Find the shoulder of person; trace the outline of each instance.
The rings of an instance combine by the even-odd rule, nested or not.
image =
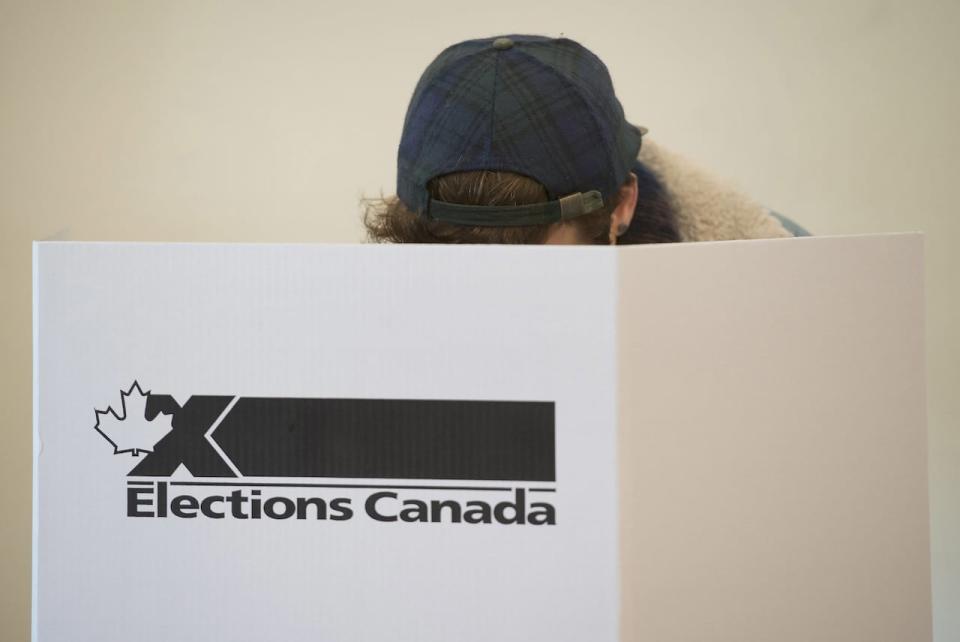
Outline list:
[[[758,203],[729,182],[719,178],[690,160],[645,138],[637,160],[657,176],[673,206],[681,239],[685,241],[698,241],[779,238],[811,235],[805,229],[790,219]]]

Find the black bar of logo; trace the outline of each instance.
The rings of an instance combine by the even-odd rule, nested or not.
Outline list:
[[[211,435],[241,475],[268,477],[307,477],[526,481],[555,482],[555,413],[554,402],[499,401],[271,398],[240,397]],[[194,396],[181,409],[166,403],[164,411],[173,413],[173,429],[131,474],[136,475],[170,474],[182,461],[194,476],[233,476],[197,457],[195,466],[185,459],[191,451],[205,447],[200,440],[217,408],[225,408],[229,398]],[[148,414],[161,411],[159,398],[153,411],[148,403]]]

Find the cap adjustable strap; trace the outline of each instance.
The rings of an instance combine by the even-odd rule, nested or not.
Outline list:
[[[576,217],[598,209],[603,206],[603,201],[602,196],[599,191],[594,190],[586,193],[578,192],[563,197],[558,200],[561,216],[564,220]]]
[[[426,214],[429,218],[459,225],[494,226],[514,226],[547,224],[570,219],[595,211],[603,206],[603,197],[599,191],[593,190],[585,193],[577,192],[549,202],[515,206],[486,206],[458,204],[429,199]]]

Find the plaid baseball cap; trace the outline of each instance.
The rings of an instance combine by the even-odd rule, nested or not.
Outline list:
[[[462,225],[501,226],[545,224],[573,218],[600,209],[623,184],[638,154],[645,129],[627,123],[605,64],[594,54],[574,40],[531,35],[511,35],[462,41],[443,50],[425,70],[415,89],[406,114],[398,154],[397,195],[408,209],[428,218]],[[481,170],[513,172],[533,178],[545,186],[549,202],[514,206],[469,205],[443,202],[432,198],[426,186],[431,179],[446,173]]]

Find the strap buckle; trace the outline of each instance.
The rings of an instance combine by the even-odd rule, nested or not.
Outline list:
[[[573,218],[595,211],[603,206],[603,199],[601,193],[595,189],[586,193],[578,192],[562,197],[558,200],[560,207],[561,220],[565,220]]]

